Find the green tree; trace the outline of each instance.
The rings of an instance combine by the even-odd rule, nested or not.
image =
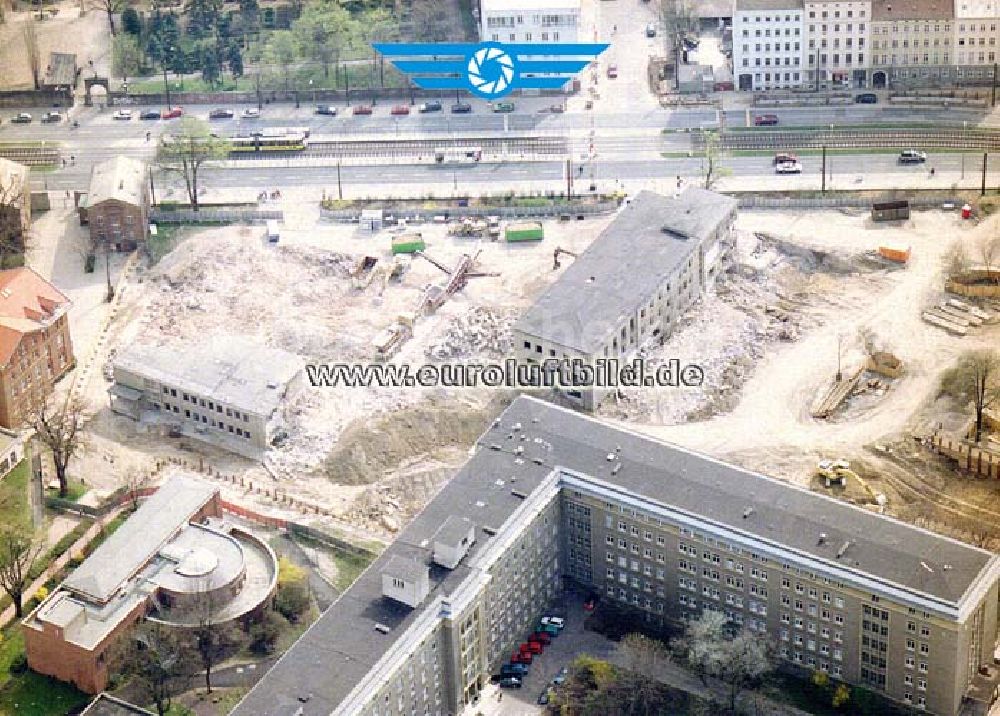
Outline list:
[[[328,78],[331,64],[338,63],[342,50],[350,45],[358,33],[357,24],[346,10],[338,4],[311,3],[292,25],[292,30],[304,56],[320,63],[323,67],[324,77]]]
[[[222,62],[218,46],[214,40],[202,40],[197,45],[197,55],[202,77],[206,84],[212,87],[218,84],[221,78],[222,70]]]
[[[31,581],[30,573],[35,561],[44,547],[44,542],[37,538],[30,526],[26,524],[8,524],[0,528],[0,586],[11,599],[14,605],[16,618],[20,619],[23,615],[23,596]]]
[[[283,78],[284,86],[287,90],[290,70],[297,58],[297,48],[295,37],[290,30],[280,30],[273,32],[264,52],[263,58],[266,64],[279,67],[281,71],[279,75]]]
[[[222,0],[187,0],[184,9],[184,16],[187,22],[186,26],[187,34],[193,39],[202,39],[210,36],[216,32],[221,16]]]
[[[240,45],[236,42],[230,42],[227,47],[226,52],[226,61],[231,73],[234,78],[242,77],[244,73],[244,65]]]
[[[304,570],[293,563],[283,555],[279,560],[278,586],[275,601],[275,609],[291,622],[296,622],[299,618],[309,607],[310,599],[307,576]]]
[[[135,77],[138,73],[141,65],[142,55],[137,36],[132,34],[125,33],[115,36],[112,40],[112,61],[114,73],[125,80],[130,76]]]
[[[709,190],[713,188],[722,177],[727,176],[732,173],[729,169],[721,166],[721,153],[718,132],[705,132],[704,137],[704,149],[702,159],[702,172],[704,179],[703,187]]]
[[[129,687],[138,689],[148,702],[153,703],[158,716],[165,716],[171,709],[171,694],[185,681],[193,675],[191,665],[195,656],[192,651],[189,641],[184,638],[182,631],[153,620],[148,620],[139,625],[132,633],[130,638],[119,639],[111,659],[112,668],[118,673],[134,677]]]
[[[206,162],[227,158],[231,148],[229,140],[212,136],[209,125],[204,121],[191,117],[183,117],[180,124],[180,131],[176,134],[163,136],[157,151],[157,163],[165,171],[179,174],[183,179],[193,211],[199,211],[198,199],[199,189],[198,180],[200,171]]]
[[[131,35],[138,36],[142,33],[142,23],[139,14],[133,6],[129,5],[123,11],[121,16],[122,28],[125,32]]]
[[[241,29],[243,37],[244,45],[246,44],[246,36],[258,32],[260,28],[261,16],[260,6],[257,0],[240,0],[239,5],[239,25]]]

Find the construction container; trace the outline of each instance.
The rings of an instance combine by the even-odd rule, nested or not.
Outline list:
[[[904,220],[910,218],[910,209],[908,201],[902,200],[890,202],[873,203],[871,213],[871,217],[873,221],[883,221]]]
[[[544,238],[544,232],[542,226],[539,222],[523,222],[521,223],[514,223],[506,225],[505,234],[505,240],[508,242],[539,241]]]
[[[971,205],[965,203],[961,208],[961,219],[968,219],[971,217],[972,209]]]
[[[878,250],[882,257],[895,262],[902,263],[907,263],[911,254],[911,249],[910,245],[892,244],[880,246]]]
[[[392,242],[392,254],[411,254],[417,251],[421,251],[425,249],[426,245],[421,233],[406,233],[393,237]]]

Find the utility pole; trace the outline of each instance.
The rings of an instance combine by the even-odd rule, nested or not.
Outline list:
[[[151,195],[151,205],[156,205],[155,194],[155,190],[153,176],[153,172],[150,168],[149,175],[149,180]]]
[[[827,146],[823,145],[822,150],[822,167],[821,171],[822,175],[821,191],[824,192],[826,191],[826,147]]]
[[[567,200],[571,199],[572,195],[572,161],[570,157],[566,161],[566,168],[567,190]]]
[[[338,198],[339,200],[343,200],[343,196],[341,178],[341,161],[338,160],[337,167],[337,176]]]
[[[998,69],[1000,69],[1000,63],[994,63],[993,74],[992,95],[991,106],[996,108],[996,103],[998,82],[1000,82],[1000,77],[998,77]]]
[[[984,152],[983,157],[982,175],[981,190],[981,196],[986,196],[987,165],[988,165],[988,153]]]

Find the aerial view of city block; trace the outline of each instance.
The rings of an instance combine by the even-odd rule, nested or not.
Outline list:
[[[0,0],[0,716],[1000,716],[1000,0]]]

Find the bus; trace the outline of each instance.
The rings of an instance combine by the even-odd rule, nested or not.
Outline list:
[[[435,164],[440,165],[465,164],[473,164],[479,162],[482,157],[482,151],[481,147],[446,147],[435,149]]]
[[[268,133],[260,136],[238,136],[230,138],[231,147],[233,153],[258,152],[285,151],[304,151],[309,143],[304,134],[283,134],[273,135]]]

